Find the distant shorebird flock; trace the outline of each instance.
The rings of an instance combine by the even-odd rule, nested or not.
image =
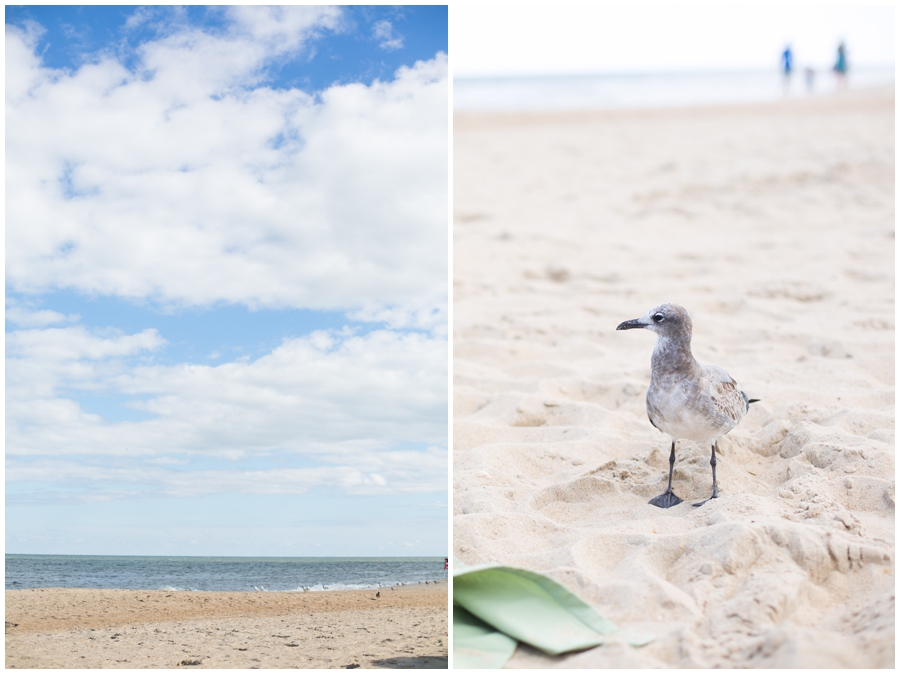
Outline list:
[[[667,303],[656,307],[640,318],[622,322],[616,330],[646,329],[656,333],[657,339],[651,362],[651,382],[646,399],[648,417],[653,426],[672,437],[669,461],[668,484],[664,493],[652,499],[649,503],[662,508],[669,508],[684,501],[672,491],[672,479],[675,460],[675,446],[678,439],[711,442],[712,494],[710,498],[692,505],[699,506],[718,496],[716,477],[716,462],[717,440],[737,426],[749,409],[749,404],[757,401],[738,389],[735,380],[721,367],[697,363],[691,352],[692,323],[687,311],[677,304]]]

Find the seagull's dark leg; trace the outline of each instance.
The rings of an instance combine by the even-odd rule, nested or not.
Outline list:
[[[712,444],[712,454],[710,464],[712,469],[713,487],[712,495],[710,498],[699,503],[693,504],[696,508],[704,504],[710,500],[718,497],[716,477],[716,461],[717,441]]]
[[[675,441],[673,438],[669,462],[668,484],[666,492],[650,500],[649,504],[664,508],[669,508],[682,502],[682,499],[675,495],[672,490],[672,479],[675,460]]]

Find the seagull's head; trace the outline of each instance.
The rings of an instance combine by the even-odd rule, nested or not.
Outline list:
[[[678,304],[666,303],[653,308],[646,314],[639,318],[622,322],[617,326],[616,330],[624,330],[640,328],[646,329],[656,333],[660,336],[672,339],[679,337],[686,337],[690,339],[692,328],[691,320],[686,310]]]

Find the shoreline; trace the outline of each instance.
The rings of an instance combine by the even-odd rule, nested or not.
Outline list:
[[[363,667],[398,667],[439,668],[447,666],[447,581],[439,583],[367,590],[340,590],[313,592],[240,592],[43,588],[6,591],[6,668],[32,668],[175,667],[186,661],[190,667],[211,668],[340,668],[353,664]]]
[[[260,589],[238,590],[206,590],[194,588],[163,587],[159,588],[141,588],[123,587],[117,588],[49,586],[16,588],[10,587],[4,589],[8,592],[16,592],[30,590],[86,590],[109,591],[160,592],[191,592],[208,593],[212,592],[233,593],[287,593],[316,593],[368,591],[390,590],[391,588],[395,590],[405,587],[416,587],[429,584],[446,583],[447,578],[422,581],[399,582],[392,585],[381,584],[371,585],[367,587],[326,587],[317,590],[315,586],[302,586],[298,589],[282,590],[267,590],[262,585]]]

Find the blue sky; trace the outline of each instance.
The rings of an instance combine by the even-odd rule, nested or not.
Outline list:
[[[28,7],[7,7],[6,472],[7,552],[79,554],[440,555],[447,551],[447,213],[448,147],[447,12],[445,7]]]
[[[336,28],[319,28],[322,39],[313,39],[288,57],[274,59],[264,67],[270,79],[269,86],[319,91],[334,85],[361,82],[369,84],[375,79],[392,79],[396,70],[402,66],[433,58],[437,51],[447,52],[447,6],[422,6],[413,7],[359,6],[341,8],[339,23]],[[183,7],[161,6],[144,7],[138,10],[131,6],[6,6],[6,24],[22,25],[29,20],[38,22],[45,31],[36,46],[44,65],[51,68],[75,68],[104,50],[113,50],[127,67],[133,68],[140,62],[136,49],[140,44],[167,35],[181,26],[198,26],[213,34],[227,33],[231,24],[225,8],[196,6]]]

